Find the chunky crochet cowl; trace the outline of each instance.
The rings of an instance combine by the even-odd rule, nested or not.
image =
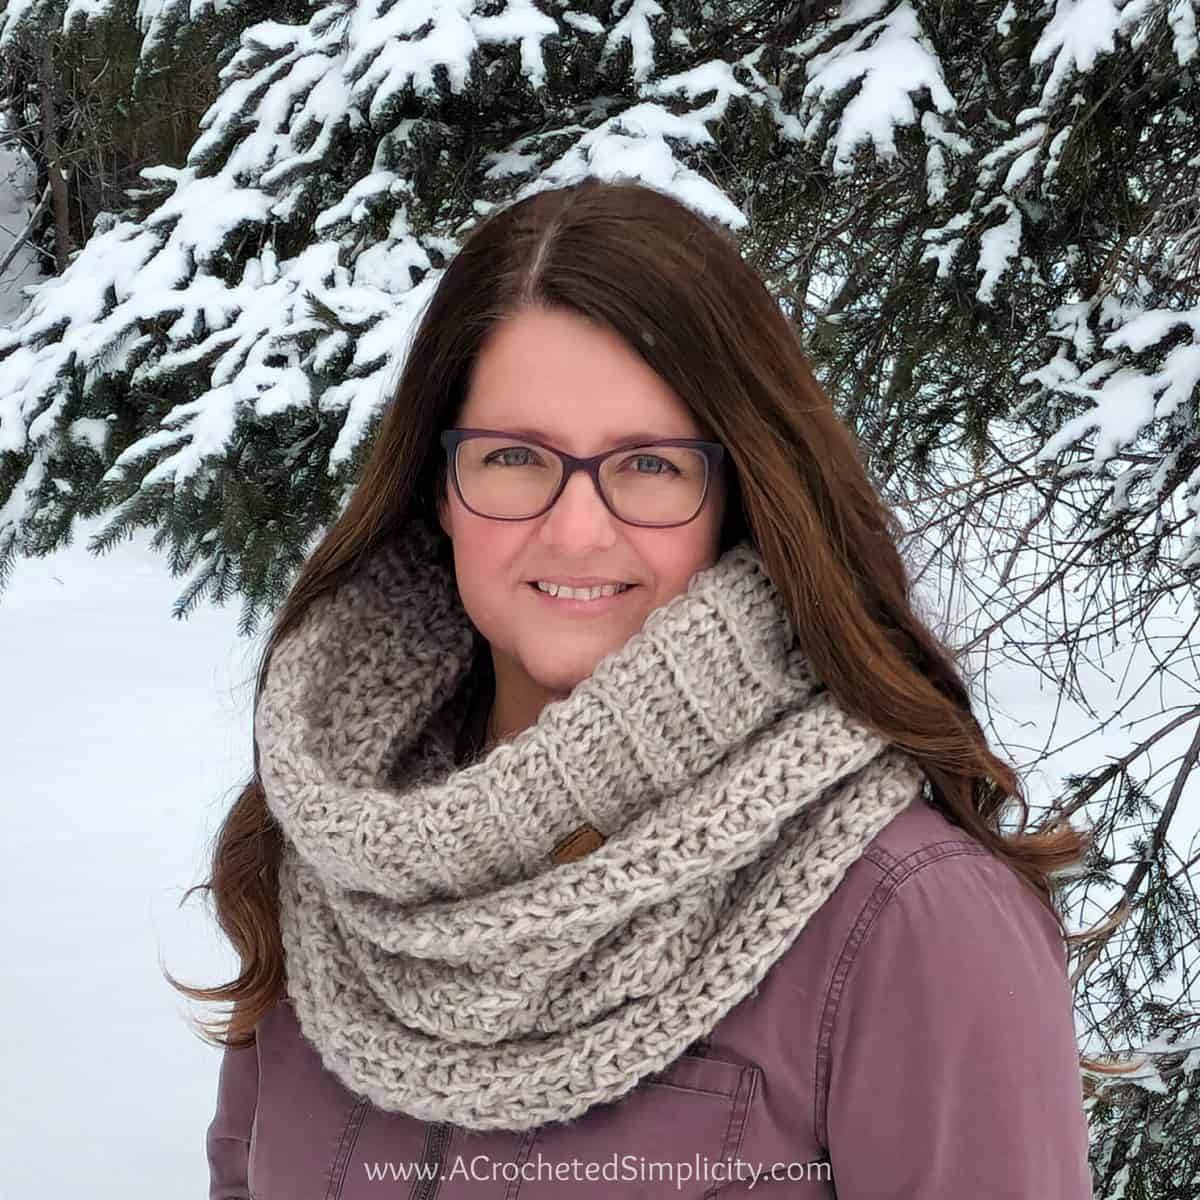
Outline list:
[[[640,629],[528,728],[465,765],[454,752],[472,693],[479,642],[432,529],[413,523],[402,540],[386,543],[349,579],[313,603],[273,655],[255,716],[260,778],[284,837],[279,899],[288,993],[302,1030],[332,1074],[380,1108],[480,1129],[521,1129],[578,1116],[667,1065],[755,989],[877,833],[921,792],[925,777],[917,762],[843,710],[800,653],[785,607],[753,544],[743,541],[691,577],[687,590],[651,612]]]

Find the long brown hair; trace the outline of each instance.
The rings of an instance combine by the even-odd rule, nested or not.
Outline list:
[[[852,435],[815,379],[793,327],[727,232],[662,192],[636,183],[588,181],[542,192],[495,212],[475,229],[445,269],[413,338],[403,371],[347,505],[305,563],[270,628],[257,677],[256,703],[274,650],[314,600],[339,585],[384,540],[398,537],[415,517],[436,528],[435,500],[447,483],[438,433],[455,424],[482,341],[498,323],[529,305],[560,306],[603,323],[623,337],[689,406],[706,435],[726,446],[731,477],[721,551],[748,533],[785,598],[802,646],[817,672],[847,708],[922,761],[934,805],[1017,872],[1055,916],[1068,943],[1097,934],[1068,934],[1057,908],[1054,874],[1084,858],[1090,838],[1061,821],[1044,831],[1026,832],[1029,810],[1014,770],[990,750],[953,657],[914,610],[908,573],[899,550],[900,526],[869,480]],[[256,767],[217,834],[210,878],[193,889],[210,892],[220,926],[240,956],[241,971],[233,981],[210,988],[171,984],[193,999],[234,1005],[206,1039],[217,1044],[249,1045],[256,1023],[281,998],[286,977],[276,898],[281,833],[266,803]],[[1020,831],[1003,835],[999,820],[1011,803],[1021,808]]]

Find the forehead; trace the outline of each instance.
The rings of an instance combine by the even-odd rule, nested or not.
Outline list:
[[[683,399],[613,330],[569,310],[536,308],[506,319],[486,338],[474,367],[459,424],[522,433],[580,453],[635,438],[700,437],[699,427]]]

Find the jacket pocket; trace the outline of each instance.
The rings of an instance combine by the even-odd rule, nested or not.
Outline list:
[[[542,1125],[529,1141],[517,1188],[508,1191],[508,1200],[551,1200],[568,1193],[574,1200],[598,1200],[615,1195],[695,1200],[715,1196],[736,1174],[735,1163],[742,1143],[750,1104],[762,1074],[759,1067],[686,1052],[615,1101],[594,1107],[572,1122]]]

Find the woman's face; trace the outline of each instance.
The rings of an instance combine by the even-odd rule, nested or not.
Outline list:
[[[623,523],[608,510],[587,474],[576,471],[551,509],[537,518],[514,521],[491,520],[466,510],[450,482],[439,504],[439,521],[452,541],[458,588],[467,614],[492,647],[498,701],[504,689],[542,703],[569,692],[605,655],[624,644],[652,610],[685,590],[692,574],[716,561],[726,497],[721,470],[715,470],[702,511],[688,524],[660,529]],[[631,435],[649,433],[655,438],[704,437],[684,402],[615,332],[567,309],[528,309],[500,324],[486,341],[477,360],[458,426],[523,432],[579,457],[611,450]],[[600,602],[594,611],[542,595],[530,581],[593,578],[636,585],[618,597]]]

